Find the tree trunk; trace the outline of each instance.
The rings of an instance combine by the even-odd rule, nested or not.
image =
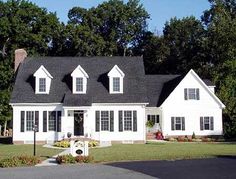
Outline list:
[[[4,132],[3,136],[6,136],[7,123],[7,119],[4,124]]]
[[[125,58],[126,54],[126,47],[124,47],[123,55]]]

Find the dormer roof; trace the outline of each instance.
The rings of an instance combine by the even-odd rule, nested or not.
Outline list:
[[[46,74],[47,77],[53,79],[52,75],[51,75],[43,65],[41,65],[38,69],[33,75],[35,77],[39,77],[43,75],[44,77]]]
[[[88,75],[83,68],[79,65],[78,65],[71,74],[72,77],[83,77],[81,76],[88,78],[90,77]]]

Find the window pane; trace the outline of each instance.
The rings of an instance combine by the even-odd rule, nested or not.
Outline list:
[[[189,88],[188,91],[188,96],[189,94],[188,98],[191,99],[196,99],[196,89],[194,88]]]
[[[204,130],[210,130],[210,122],[209,117],[204,117]]]
[[[46,78],[39,78],[39,92],[45,92],[46,90]]]
[[[48,118],[48,130],[51,131],[56,131],[56,112],[55,111],[51,111],[49,112],[48,113],[49,117]]]
[[[27,111],[26,114],[26,131],[33,131],[34,119],[34,111]]]
[[[109,131],[109,111],[101,111],[101,131]]]
[[[175,117],[175,130],[182,130],[182,118],[180,117]]]
[[[76,78],[76,91],[79,92],[83,92],[83,78]]]
[[[132,131],[132,111],[124,111],[124,130],[128,131]]]
[[[113,78],[113,91],[118,92],[120,91],[120,78]]]

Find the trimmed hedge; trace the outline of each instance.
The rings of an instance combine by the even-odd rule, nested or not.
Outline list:
[[[33,166],[41,162],[42,161],[38,158],[40,157],[30,156],[14,156],[16,157],[7,158],[0,160],[0,167],[3,168],[14,167],[29,166]]]

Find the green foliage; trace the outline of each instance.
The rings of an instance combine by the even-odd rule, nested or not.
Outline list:
[[[57,156],[56,160],[58,164],[67,164],[82,163],[88,163],[93,161],[93,158],[90,156],[78,156],[74,157],[70,154],[66,155]]]
[[[7,158],[0,160],[0,168],[16,167],[27,166],[33,166],[39,163],[40,163],[40,159],[38,157],[32,156],[17,156],[15,157]]]
[[[96,141],[90,141],[88,145],[90,147],[95,147],[99,146],[99,143]]]
[[[70,147],[70,142],[65,140],[60,141],[56,142],[54,144],[55,147],[68,148]]]
[[[151,128],[154,126],[155,122],[152,120],[148,120],[146,123],[146,127]]]
[[[196,136],[194,132],[193,131],[192,138],[192,139],[196,139]]]

